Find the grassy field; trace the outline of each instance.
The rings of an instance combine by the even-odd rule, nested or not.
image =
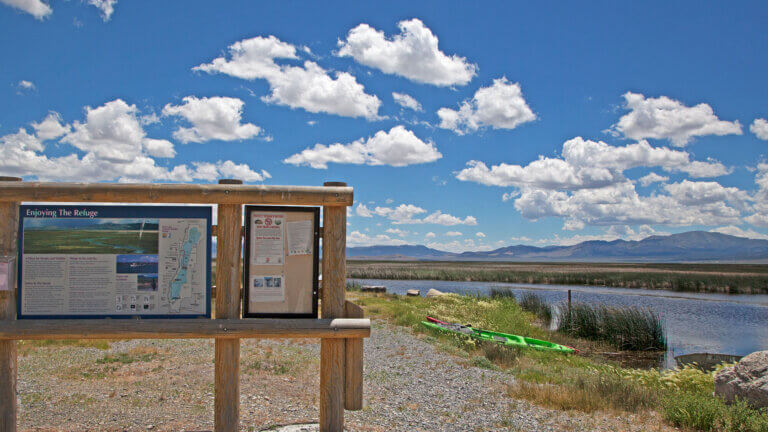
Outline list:
[[[376,279],[399,279],[496,282],[577,285],[588,285],[698,292],[738,293],[749,294],[768,293],[768,265],[748,264],[637,264],[615,263],[509,263],[487,262],[399,262],[377,261],[347,261],[347,273],[349,278]]]
[[[469,364],[510,373],[517,379],[506,390],[511,397],[524,399],[549,408],[586,412],[645,413],[660,416],[669,424],[686,430],[758,432],[768,431],[768,409],[755,410],[742,403],[727,405],[713,394],[713,374],[690,367],[665,371],[626,368],[602,357],[600,353],[612,348],[607,343],[591,341],[544,329],[534,324],[536,318],[533,313],[524,311],[511,296],[487,298],[447,295],[434,298],[408,297],[385,294],[362,294],[351,289],[349,294],[365,308],[367,314],[411,329],[436,344],[446,353],[464,357]],[[494,344],[485,344],[461,335],[452,336],[419,325],[427,314],[451,322],[470,323],[475,327],[539,338],[577,347],[582,351],[577,355],[505,348]]]
[[[158,254],[158,231],[105,230],[24,230],[23,252],[29,254]]]

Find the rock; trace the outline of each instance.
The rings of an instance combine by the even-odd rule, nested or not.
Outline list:
[[[433,288],[428,291],[426,295],[427,298],[435,297],[439,296],[444,295],[444,293]]]
[[[768,351],[758,351],[745,356],[734,366],[725,368],[716,374],[714,379],[715,389],[715,394],[723,398],[727,403],[731,403],[738,399],[744,400],[756,408],[768,407]]]
[[[409,296],[418,296],[420,295],[420,291],[415,289],[411,289],[407,291],[406,295]]]
[[[380,286],[366,285],[361,287],[361,291],[363,292],[367,292],[382,293],[386,292],[386,287],[384,286]]]

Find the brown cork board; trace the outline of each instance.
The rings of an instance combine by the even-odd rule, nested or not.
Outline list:
[[[317,318],[317,308],[319,240],[319,207],[258,206],[245,206],[245,222],[246,228],[244,262],[244,317],[259,318]]]

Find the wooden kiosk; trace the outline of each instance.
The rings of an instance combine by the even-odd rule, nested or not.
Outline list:
[[[239,431],[239,384],[240,338],[321,338],[319,421],[321,431],[343,431],[344,409],[357,410],[362,408],[363,358],[363,338],[370,336],[370,321],[364,318],[360,307],[345,300],[346,268],[346,209],[353,204],[353,189],[344,183],[331,182],[322,187],[244,185],[238,180],[223,180],[213,185],[175,184],[129,184],[21,182],[19,178],[0,177],[0,256],[17,256],[17,238],[20,201],[90,203],[182,203],[218,205],[218,225],[213,227],[212,235],[217,236],[217,263],[215,299],[215,319],[48,319],[17,320],[15,279],[9,283],[8,290],[0,291],[0,432],[16,432],[16,397],[17,363],[16,340],[33,339],[144,339],[215,338],[215,432]],[[322,206],[322,262],[321,319],[241,319],[241,264],[242,218],[244,204]]]

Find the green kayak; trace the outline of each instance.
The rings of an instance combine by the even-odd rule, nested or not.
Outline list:
[[[505,346],[514,347],[529,348],[566,353],[573,353],[579,351],[574,348],[550,342],[527,337],[484,330],[477,329],[464,325],[444,322],[431,317],[427,317],[427,321],[422,321],[421,324],[427,327],[447,332],[462,334],[484,341],[494,342]]]

